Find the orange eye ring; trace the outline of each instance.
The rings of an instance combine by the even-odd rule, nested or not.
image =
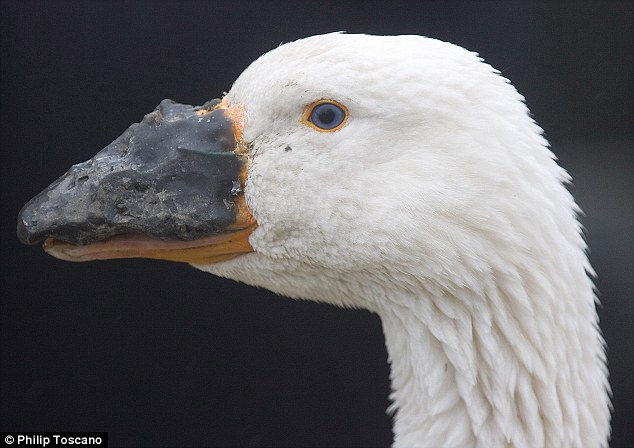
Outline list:
[[[302,123],[320,132],[335,132],[344,127],[348,120],[350,114],[346,106],[335,100],[329,99],[321,99],[310,104],[306,109],[302,117]]]

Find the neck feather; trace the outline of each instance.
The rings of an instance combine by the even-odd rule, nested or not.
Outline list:
[[[341,306],[366,308],[378,314],[382,319],[391,368],[395,447],[469,447],[607,446],[610,414],[609,389],[603,342],[599,331],[592,283],[586,272],[590,267],[578,240],[573,247],[560,237],[560,247],[551,241],[532,250],[504,252],[499,246],[483,252],[506,255],[501,262],[480,268],[474,263],[448,263],[451,269],[410,272],[420,264],[405,252],[404,261],[373,265],[361,270],[324,269],[297,261],[273,259],[254,253],[223,263],[200,267],[213,273],[263,287],[287,296],[326,302]]]
[[[555,294],[557,287],[506,273],[492,272],[489,283],[477,291],[472,288],[457,288],[392,297],[388,305],[376,309],[382,319],[391,368],[395,447],[432,446],[479,446],[483,447],[504,446],[606,446],[609,432],[609,401],[602,341],[596,326],[596,314],[592,300],[568,300]],[[586,278],[584,287],[587,291],[590,280]]]

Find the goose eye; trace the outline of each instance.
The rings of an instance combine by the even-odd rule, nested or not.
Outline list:
[[[344,126],[349,115],[347,108],[341,104],[333,100],[320,100],[310,105],[307,109],[303,117],[302,122],[319,131],[326,132],[333,132],[338,130]]]

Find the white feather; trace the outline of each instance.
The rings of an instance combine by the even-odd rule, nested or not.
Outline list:
[[[327,34],[285,44],[259,58],[239,77],[226,97],[229,102],[243,105],[248,113],[243,134],[250,147],[245,199],[259,226],[249,238],[255,252],[218,264],[197,267],[218,275],[266,288],[285,296],[369,309],[381,316],[391,365],[395,447],[436,446],[520,447],[607,446],[610,408],[604,345],[599,331],[589,262],[577,218],[578,208],[565,186],[569,176],[556,164],[539,127],[532,120],[522,98],[507,80],[473,53],[445,42],[417,36],[379,36]],[[335,99],[348,107],[351,119],[335,133],[320,133],[300,122],[307,105],[322,98]]]

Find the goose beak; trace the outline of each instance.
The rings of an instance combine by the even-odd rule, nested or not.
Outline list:
[[[246,207],[243,190],[246,173],[246,160],[241,153],[242,108],[228,107],[225,101],[213,100],[198,108],[164,99],[154,111],[129,128],[118,138],[88,161],[75,165],[65,174],[25,205],[19,213],[17,231],[19,239],[26,244],[44,243],[44,250],[53,256],[68,261],[81,261],[122,258],[150,258],[201,264],[223,261],[253,250],[247,239],[255,226],[255,221]]]

